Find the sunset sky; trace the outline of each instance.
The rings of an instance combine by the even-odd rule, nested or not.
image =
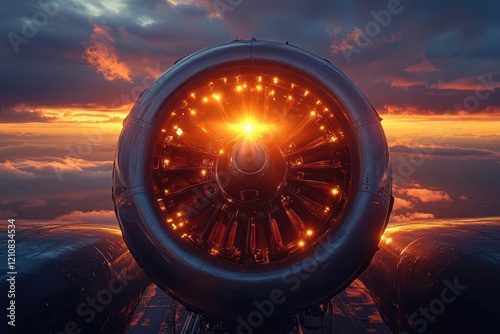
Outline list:
[[[392,221],[438,218],[500,216],[500,2],[496,0],[473,1],[387,0],[378,1],[156,0],[106,1],[88,0],[19,0],[1,4],[0,18],[0,218],[63,219],[78,221],[115,222],[111,197],[111,172],[115,149],[123,120],[140,93],[179,58],[203,48],[239,39],[255,38],[290,43],[327,59],[350,77],[361,89],[384,119],[382,123],[390,145],[394,176],[394,194],[396,198]]]

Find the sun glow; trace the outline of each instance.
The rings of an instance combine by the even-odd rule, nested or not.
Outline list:
[[[247,117],[236,123],[232,123],[228,125],[230,131],[241,137],[245,139],[257,139],[267,134],[270,134],[277,130],[278,126],[274,124],[270,123],[261,123],[257,121],[252,118]]]

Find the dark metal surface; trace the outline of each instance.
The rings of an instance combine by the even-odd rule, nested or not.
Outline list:
[[[367,270],[360,277],[370,291],[383,317],[394,332],[421,333],[498,333],[500,314],[500,218],[489,218],[458,220],[431,220],[399,224],[388,227],[380,243],[380,249],[376,254]]]
[[[364,334],[368,333],[391,334],[381,317],[367,289],[359,280],[355,280],[350,286],[329,301],[319,314],[301,314],[294,317],[286,324],[274,328],[256,329],[252,333],[277,334],[325,334],[329,333],[342,334]],[[156,286],[152,284],[145,292],[140,304],[137,309],[125,334],[180,334],[191,313]],[[206,334],[220,333],[225,334],[238,334],[236,326],[219,329],[211,329],[205,330]],[[251,333],[247,330],[242,330],[238,333]]]
[[[351,282],[367,263],[373,254],[390,212],[391,184],[388,151],[380,120],[370,103],[346,76],[326,61],[301,49],[289,45],[260,41],[238,41],[198,52],[184,58],[159,78],[139,99],[125,122],[118,146],[113,176],[113,197],[117,214],[127,245],[139,264],[160,287],[190,308],[201,313],[223,316],[249,316],[256,311],[255,303],[277,298],[269,318],[276,318],[295,313],[317,304],[340,291]],[[345,205],[335,227],[316,239],[310,247],[284,259],[261,266],[238,265],[217,259],[207,253],[203,253],[168,230],[153,195],[151,171],[151,158],[160,120],[167,117],[169,99],[181,87],[203,73],[222,68],[230,69],[232,63],[246,63],[250,69],[255,64],[288,71],[304,78],[335,103],[335,116],[349,150],[351,174]]]
[[[70,222],[41,222],[16,220],[16,290],[15,294],[16,318],[15,327],[8,326],[7,333],[121,333],[125,330],[145,287],[150,284],[150,280],[137,265],[125,246],[118,225],[95,225]],[[1,261],[0,291],[4,292],[9,291],[7,270],[4,266],[8,261]],[[1,254],[7,254],[6,230],[1,228]],[[7,308],[2,295],[2,310]],[[5,318],[1,326],[6,324]]]

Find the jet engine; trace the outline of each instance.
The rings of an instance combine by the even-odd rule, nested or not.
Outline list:
[[[231,318],[256,316],[277,319],[317,305],[344,289],[364,270],[374,254],[390,214],[392,203],[388,147],[377,112],[353,83],[328,61],[292,45],[253,40],[240,40],[203,50],[180,59],[141,95],[124,123],[117,150],[113,175],[113,201],[125,241],[137,262],[158,286],[189,309],[200,314]]]

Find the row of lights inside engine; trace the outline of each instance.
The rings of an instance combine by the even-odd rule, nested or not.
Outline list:
[[[163,168],[166,169],[170,166],[171,162],[170,159],[163,159]],[[204,177],[205,175],[206,177],[208,173],[207,169],[201,169],[200,171],[200,175]],[[224,150],[220,150],[222,154],[223,151]]]
[[[242,92],[250,88],[251,92],[253,90],[246,82],[241,84],[237,84],[233,92]],[[258,76],[256,77],[258,84],[256,84],[254,89],[259,92],[263,90],[264,86],[261,84],[263,80],[262,76]],[[214,93],[210,95],[214,101],[220,102],[222,99],[221,93]],[[274,89],[273,89],[268,92],[268,95],[273,97],[273,100],[276,93]],[[202,101],[207,104],[210,100],[208,96],[203,96]],[[190,95],[191,99],[196,99],[197,93],[193,91]],[[210,82],[208,85],[210,90],[214,90],[214,82]],[[272,82],[276,85],[279,81],[278,77],[273,77]],[[310,94],[308,90],[304,90],[302,97],[306,97]],[[285,95],[286,100],[292,100],[294,96],[290,95]],[[290,83],[291,90],[298,87],[295,83]],[[192,115],[196,115],[196,111],[191,109],[189,110]],[[226,85],[228,81],[226,77],[221,79]],[[322,101],[317,100],[315,105],[320,105]],[[237,83],[241,80],[237,75],[236,80]],[[326,106],[323,111],[327,112],[329,110]],[[310,114],[315,116],[315,110]],[[183,104],[187,105],[186,100]]]
[[[184,134],[184,130],[182,130],[179,126],[175,125],[174,124],[173,129],[175,134],[179,137],[183,135]],[[253,131],[254,125],[252,124],[247,124],[243,126],[244,130],[249,133]],[[331,142],[336,142],[338,137],[334,137],[336,136],[330,134],[327,139]],[[319,130],[323,131],[327,130],[325,125],[320,125]],[[313,117],[317,116],[316,115],[316,112],[313,111],[309,114]],[[170,141],[174,138],[170,136],[166,139]],[[162,128],[162,132],[166,132],[166,130]]]
[[[339,188],[337,187],[335,187],[330,190],[331,195],[336,196],[340,193]],[[200,174],[203,178],[204,177],[208,175],[208,173],[207,169],[204,169],[200,170]],[[163,162],[164,168],[168,168],[168,167],[170,164],[170,160],[168,159],[164,159]],[[303,162],[300,161],[296,162],[296,165],[302,165],[302,163]],[[169,192],[168,189],[165,189],[165,193],[166,195],[170,193]],[[220,150],[221,153],[223,153],[223,150]]]
[[[235,92],[241,92],[247,89],[248,87],[247,83],[236,85]],[[179,137],[183,135],[184,131],[179,126],[175,125],[173,127],[175,134]],[[214,92],[211,96],[215,101],[220,102],[222,98],[221,94],[215,93]],[[189,115],[195,116],[197,113],[195,109],[188,107]],[[312,117],[320,116],[317,110],[313,110],[308,114]],[[263,88],[261,84],[257,84],[254,88],[258,91],[261,91]],[[275,100],[275,89],[268,92],[270,96],[273,96],[273,100]],[[318,129],[322,131],[326,130],[326,125],[320,125]],[[285,95],[284,97],[289,101],[293,99],[292,95]],[[272,80],[274,84],[278,84],[279,80],[276,76]],[[309,91],[305,90],[302,97],[305,97],[309,95]],[[202,100],[205,103],[209,102],[209,98],[205,96]],[[191,98],[196,99],[196,93],[190,93]],[[258,82],[262,82],[262,76],[258,76],[257,79]],[[331,142],[336,141],[336,137],[331,136]],[[213,82],[209,82],[209,86],[212,91]],[[292,83],[290,85],[292,89],[298,86]],[[330,110],[326,107],[322,110],[327,113]],[[316,105],[320,105],[322,101],[317,100]],[[227,82],[227,78],[221,78],[226,84]],[[329,117],[333,117],[333,113],[330,113]],[[166,129],[162,129],[161,132],[166,132]],[[239,81],[239,77],[236,77],[236,81]],[[186,107],[188,102],[184,101],[185,105]],[[172,111],[172,115],[176,115],[176,113]],[[169,136],[169,139],[171,140],[174,138]]]
[[[174,216],[176,221],[174,223],[174,218],[167,218],[166,223],[175,231],[180,234],[181,238],[190,237],[184,228],[188,223],[188,221],[183,219],[183,215],[181,211],[177,211]],[[313,229],[307,229],[304,231],[305,237],[313,237],[314,233]],[[296,245],[302,248],[307,245],[305,240],[301,239],[297,241]],[[156,200],[160,203],[159,204],[162,211],[166,211],[166,208],[163,202],[163,199],[160,198]],[[340,192],[338,188],[332,188],[330,194],[336,197]],[[213,249],[209,252],[213,255],[218,255],[219,251],[217,249]],[[328,206],[324,210],[327,214],[332,209]],[[165,194],[168,194],[168,190],[165,190]]]
[[[183,220],[183,215],[179,210],[175,215],[176,223],[173,218],[167,218],[166,221],[171,227],[173,231],[180,229],[182,230],[188,222],[187,220]],[[314,233],[313,229],[308,229],[304,231],[306,237],[313,237]],[[163,212],[167,210],[164,205],[162,199],[157,199]],[[307,244],[304,240],[299,240],[297,243],[298,246],[302,248]],[[186,232],[182,232],[181,237],[185,238],[189,236]],[[334,188],[336,189],[332,189],[332,194],[338,194],[338,189]],[[328,212],[331,209],[328,207],[324,210]],[[213,251],[212,254],[215,255],[215,251]]]

